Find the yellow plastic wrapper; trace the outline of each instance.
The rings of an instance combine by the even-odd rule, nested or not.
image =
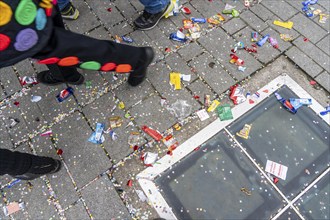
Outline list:
[[[212,112],[217,108],[220,103],[218,100],[213,100],[213,101],[207,110],[208,112]]]
[[[170,84],[173,85],[175,90],[180,90],[181,88],[181,74],[177,72],[171,72],[170,75]]]

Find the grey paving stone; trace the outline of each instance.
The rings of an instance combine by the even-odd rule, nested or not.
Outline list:
[[[104,177],[94,182],[81,191],[86,204],[90,211],[92,216],[96,219],[129,219],[131,218],[126,208],[115,190],[114,186],[108,178],[104,176]],[[107,204],[105,205],[99,205],[101,204]]]
[[[39,64],[35,62],[32,64],[36,70],[36,73],[34,74],[36,74],[43,71],[48,70],[47,66],[43,64]]]
[[[190,67],[188,66],[186,61],[181,58],[178,54],[179,53],[173,53],[165,59],[166,64],[168,65],[172,72],[179,72],[182,74],[190,75],[191,76],[191,80],[190,82],[182,81],[183,84],[188,85],[189,83],[197,78],[197,76],[192,72]]]
[[[285,53],[291,60],[292,60],[302,69],[310,76],[313,77],[317,76],[322,70],[322,68],[305,54],[300,50],[296,47],[295,46],[291,48]]]
[[[92,10],[92,11],[101,21],[104,26],[109,29],[116,24],[124,20],[124,18],[115,6],[115,3],[108,1],[100,1],[86,0],[86,2]],[[112,8],[111,12],[110,12],[106,9],[111,8]]]
[[[7,127],[10,138],[10,140],[14,143],[16,143],[25,139],[26,139],[30,131],[29,131],[24,119],[18,107],[13,104],[11,104],[11,105],[2,110],[2,113],[5,126]],[[18,121],[18,123],[13,123],[13,119],[14,120]]]
[[[300,11],[302,11],[302,6],[303,8],[302,1],[297,1],[287,0],[285,1],[297,10]]]
[[[188,86],[187,87],[188,89],[192,91],[192,93],[194,96],[198,96],[201,97],[197,100],[200,102],[203,104],[204,104],[204,99],[205,95],[210,95],[211,99],[212,100],[216,98],[216,96],[214,92],[212,90],[210,86],[205,83],[205,82],[200,79],[197,79]]]
[[[153,42],[159,50],[163,52],[166,49],[164,48],[170,47],[174,45],[176,45],[176,43],[169,39],[169,35],[166,35],[163,30],[162,30],[157,26],[153,29],[152,33],[151,31],[145,31],[145,32],[149,37],[149,38],[153,39],[157,39],[158,40],[153,40]]]
[[[249,54],[245,51],[238,51],[237,55],[245,61],[245,65],[247,68],[244,73],[238,70],[236,65],[229,63],[231,51],[235,43],[234,39],[228,36],[220,29],[215,29],[207,34],[207,35],[199,40],[200,44],[208,50],[229,72],[233,76],[238,80],[242,80],[244,78],[248,76],[261,67],[261,64]]]
[[[189,93],[182,85],[182,90],[174,90],[174,89],[169,83],[169,79],[171,70],[168,69],[164,63],[165,62],[160,62],[155,65],[151,67],[150,67],[149,71],[159,73],[157,74],[152,74],[148,76],[148,78],[160,95],[162,97],[167,99],[170,104],[174,103],[177,99],[187,100],[188,104],[192,105],[193,109],[197,109],[199,108],[198,104]],[[156,103],[159,104],[160,100]]]
[[[261,2],[261,4],[267,8],[283,20],[286,21],[298,12],[298,11],[289,4],[286,2],[282,0],[280,1],[266,0]]]
[[[330,43],[329,45],[330,39],[330,35],[327,35],[327,36],[317,43],[316,45],[328,55],[330,56]]]
[[[115,1],[115,5],[123,16],[129,21],[132,22],[134,18],[134,21],[137,13],[137,12],[136,8],[131,4],[131,1],[122,1],[118,0],[120,1]]]
[[[78,201],[77,204],[76,204],[65,211],[65,215],[67,219],[88,219],[90,218],[86,210],[81,201]]]
[[[27,94],[17,98],[17,99],[13,100],[13,102],[15,101],[19,103],[19,108],[22,118],[24,118],[27,127],[31,134],[32,133],[38,130],[43,126],[47,124],[47,120],[43,117],[43,114],[37,103],[31,101],[33,95],[34,96],[39,96],[39,95],[27,90]]]
[[[138,102],[141,101],[151,94],[155,92],[154,88],[151,85],[146,79],[143,83],[136,87],[134,87],[130,86],[127,82],[121,85],[114,90],[114,92],[119,99],[124,102],[127,109],[128,109],[133,105]],[[155,72],[150,72],[147,74],[158,74]]]
[[[325,31],[329,33],[330,31],[329,18],[327,19],[325,23],[323,23],[319,22],[320,18],[320,16],[315,16],[311,18],[310,18],[313,22],[322,27]],[[329,15],[329,12],[330,8],[327,9],[329,10],[325,10],[321,9],[322,11],[322,13]],[[320,8],[321,8],[321,6],[317,7]]]
[[[0,120],[0,144],[1,148],[8,149],[12,149],[14,146],[10,138],[10,136],[6,127],[6,123],[2,117]]]
[[[133,27],[130,25],[125,21],[121,22],[115,25],[108,30],[110,31],[112,36],[115,37],[116,35],[120,36],[127,35],[134,31]]]
[[[75,3],[74,1],[74,6],[79,10],[80,14],[80,15],[77,20],[64,20],[65,23],[70,30],[74,32],[82,34],[87,32],[98,26],[100,26],[100,23],[90,9],[87,4],[83,1],[76,1]]]
[[[139,127],[145,125],[154,129],[156,129],[160,132],[163,132],[174,124],[176,121],[175,117],[170,114],[165,108],[161,107],[160,101],[161,99],[158,95],[153,95],[139,104],[133,107],[130,111],[136,122]],[[174,100],[172,100],[168,102],[172,105],[173,101]],[[185,99],[182,97],[180,97],[180,99]]]
[[[330,76],[329,72],[323,71],[325,72],[323,72],[315,78],[318,83],[324,88],[326,89],[326,91],[330,92]]]
[[[19,75],[20,77],[29,76],[35,76],[35,74],[36,74],[30,59],[26,59],[22,61],[15,64],[14,67]]]
[[[268,63],[276,57],[279,56],[280,52],[277,49],[273,48],[269,42],[266,42],[262,47],[258,47],[257,49],[257,53],[251,53],[251,55],[252,55],[262,63],[264,64]],[[256,44],[253,42],[251,42],[251,33],[253,30],[249,27],[245,28],[234,35],[237,41],[240,41],[244,43],[248,48],[252,48],[251,44]],[[274,38],[278,40],[279,42],[279,38],[277,33],[276,36],[271,36]],[[261,34],[258,35],[260,39],[264,36]]]
[[[45,182],[39,178],[31,181],[33,187],[29,188],[25,181],[21,181],[12,188],[4,190],[6,194],[6,199],[8,199],[8,202],[25,202],[25,209],[12,214],[13,219],[48,219],[52,218],[56,219],[59,218],[54,205],[49,203],[48,200],[50,195],[49,194]]]
[[[246,24],[242,19],[238,18],[233,18],[235,19],[232,19],[227,22],[223,25],[222,26],[223,29],[230,34],[233,34],[240,30],[246,26]]]
[[[68,206],[78,199],[78,195],[76,192],[75,187],[64,165],[62,165],[62,169],[58,172],[54,174],[48,175],[47,176],[55,196],[62,208],[64,208]],[[56,159],[60,159],[56,153],[56,149],[54,145],[51,141],[51,137],[47,136],[35,136],[31,141],[31,146],[35,151],[37,155],[51,157]],[[64,152],[62,157],[65,157],[66,152]],[[61,145],[56,147],[61,148]]]
[[[1,86],[0,89],[0,100],[2,100],[6,98],[6,96]],[[0,80],[0,82],[1,82],[1,81]]]
[[[17,76],[14,71],[12,67],[4,67],[6,68],[1,68],[0,72],[1,76],[1,83],[4,87],[5,91],[7,95],[10,95],[14,93],[19,91],[22,88],[19,81]]]
[[[261,33],[264,37],[266,34],[270,34],[270,36],[276,39],[278,43],[279,47],[278,49],[281,53],[282,52],[286,50],[293,45],[292,44],[291,42],[287,42],[281,39],[280,37],[280,33],[278,33],[275,29],[271,28],[268,28],[266,29],[262,32]]]
[[[330,6],[330,2],[327,0],[319,0],[318,3],[320,5],[324,8],[329,10]]]
[[[56,141],[56,145],[63,150],[63,157],[73,177],[78,187],[82,187],[83,186],[92,180],[98,175],[103,172],[111,166],[111,162],[100,145],[89,142],[88,139],[92,134],[92,129],[88,126],[87,122],[80,113],[75,113],[68,117],[63,121],[57,124],[52,127],[53,135],[57,137]],[[95,129],[95,125],[91,125],[94,129]],[[80,128],[78,129],[69,129],[71,128]]]
[[[217,64],[215,60],[210,56],[208,54],[204,54],[200,56],[195,60],[190,63],[190,65],[196,69],[198,75],[206,81],[217,94],[220,94],[227,90],[231,85],[235,84],[235,80],[222,68],[220,64]],[[210,68],[210,63],[214,63],[213,69],[211,66]]]
[[[259,18],[253,13],[250,11],[244,11],[240,16],[240,18],[244,20],[250,26],[255,30],[259,32],[267,28],[267,24]]]
[[[143,11],[144,7],[140,2],[135,0],[131,0],[130,3],[134,6],[132,7],[136,8],[137,11]]]
[[[299,37],[292,43],[294,44],[307,55],[310,57],[317,63],[326,70],[330,72],[330,57],[325,53],[310,42],[309,41],[305,42],[303,37]]]
[[[103,145],[109,154],[112,160],[117,161],[121,160],[130,153],[132,152],[132,147],[131,149],[128,143],[128,138],[131,132],[139,131],[133,126],[125,128],[130,121],[130,119],[125,118],[125,113],[123,110],[119,109],[112,111],[113,108],[117,106],[113,98],[114,97],[112,93],[108,93],[110,94],[106,94],[89,105],[83,108],[83,112],[91,126],[95,127],[97,122],[101,123],[105,123],[106,129],[110,127],[109,118],[113,116],[118,116],[123,119],[123,123],[121,127],[113,129],[118,136],[118,140],[112,140],[109,134],[104,134],[105,138]],[[145,141],[142,140],[140,144],[143,144]],[[126,107],[126,103],[124,100],[125,105]]]
[[[87,33],[85,33],[85,35],[93,38],[104,40],[112,40],[110,34],[105,30],[106,29],[102,26],[99,27]]]
[[[250,9],[253,13],[264,21],[271,20],[273,19],[274,15],[273,13],[266,8],[261,4],[257,4],[250,8]]]
[[[79,70],[85,78],[85,80],[84,84],[80,85],[74,85],[70,86],[74,89],[74,94],[78,101],[78,102],[81,106],[85,105],[90,102],[94,99],[98,97],[100,92],[104,91],[105,87],[105,81],[99,73],[98,71]],[[92,88],[87,88],[86,83],[91,83]]]
[[[58,102],[56,98],[56,97],[62,90],[67,88],[66,84],[62,84],[57,86],[49,87],[39,83],[39,84],[36,85],[32,87],[31,92],[32,94],[37,95],[42,97],[41,101],[37,103],[41,110],[46,121],[51,122],[53,121],[55,117],[57,117],[61,114],[68,113],[74,109],[76,109],[78,106],[73,96],[68,97],[67,99],[62,102]]]
[[[220,12],[224,9],[225,5],[225,3],[221,1],[207,1],[193,0],[189,2],[195,8],[203,15],[203,17],[207,18]],[[238,3],[231,2],[232,6],[241,5]],[[192,14],[190,15],[193,17],[196,15]]]
[[[300,33],[295,30],[294,28],[290,29],[287,29],[273,24],[274,21],[277,20],[282,20],[275,16],[274,17],[274,18],[271,20],[267,20],[266,22],[270,27],[278,32],[278,33],[283,34],[288,34],[292,36],[293,38],[294,39],[298,37],[299,35],[300,37]]]
[[[192,59],[198,55],[199,55],[203,52],[203,48],[199,46],[200,45],[196,42],[190,42],[190,43],[182,48],[179,49],[178,52],[183,58],[186,61],[188,61]]]
[[[321,39],[326,36],[327,32],[326,31],[311,20],[302,14],[300,13],[299,13],[296,15],[291,19],[289,19],[293,22],[294,22],[293,28],[309,39],[311,41],[314,43],[318,42]]]

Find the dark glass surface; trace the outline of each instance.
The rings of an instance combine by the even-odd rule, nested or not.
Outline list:
[[[280,220],[299,220],[301,219],[298,215],[293,209],[290,208],[288,209],[281,215],[276,219]]]
[[[303,196],[302,196],[300,200],[297,201],[295,205],[299,208],[300,212],[305,218],[306,219],[330,219],[330,175],[329,173],[324,177],[315,185]]]
[[[221,132],[215,136],[204,144],[199,150],[192,153],[156,179],[156,183],[166,200],[173,209],[178,219],[268,219],[275,212],[284,205],[275,191],[260,176],[251,162],[242,154],[237,146],[233,148],[234,144],[226,135]],[[248,195],[241,191],[243,187],[250,191],[252,195]]]
[[[297,113],[293,114],[282,108],[281,104],[277,101],[274,95],[272,95],[249,112],[228,127],[229,131],[234,134],[243,128],[244,124],[252,124],[252,128],[248,139],[247,140],[237,136],[236,138],[247,150],[258,163],[265,167],[267,159],[284,165],[288,167],[287,178],[278,182],[278,187],[287,197],[291,199],[322,172],[325,170],[330,161],[329,142],[329,126],[311,109],[307,107],[300,107]],[[283,86],[278,92],[282,97],[287,99],[297,96],[289,89]]]

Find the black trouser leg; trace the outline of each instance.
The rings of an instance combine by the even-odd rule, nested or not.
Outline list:
[[[30,168],[32,164],[32,155],[30,154],[25,153],[15,152],[5,149],[0,149],[0,175],[1,175],[7,174],[15,176],[16,175],[20,175],[26,173]]]
[[[141,48],[117,43],[112,41],[100,40],[92,38],[79,34],[60,28],[55,27],[53,34],[48,46],[41,52],[35,55],[34,58],[40,59],[44,59],[54,57],[63,58],[73,56],[78,57],[80,62],[95,61],[102,65],[109,62],[117,64],[131,64],[133,71],[136,67],[138,62],[142,55],[144,50]],[[68,70],[68,74],[63,76],[66,77],[70,74]],[[80,67],[78,65],[74,67]]]

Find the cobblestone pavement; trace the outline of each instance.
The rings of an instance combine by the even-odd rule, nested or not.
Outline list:
[[[152,46],[156,51],[156,58],[149,70],[149,74],[146,81],[136,88],[128,87],[125,76],[93,71],[83,71],[86,80],[91,82],[92,87],[74,86],[74,95],[62,103],[58,103],[55,96],[68,85],[49,87],[40,84],[22,87],[18,77],[31,76],[47,68],[29,60],[25,60],[11,67],[1,69],[0,88],[1,119],[0,138],[1,147],[61,159],[65,165],[59,173],[28,182],[22,181],[15,184],[9,176],[0,177],[0,219],[90,219],[128,219],[132,217],[151,219],[158,216],[149,204],[140,202],[134,190],[139,188],[134,176],[145,168],[138,153],[134,153],[127,141],[131,132],[139,132],[143,138],[138,145],[143,149],[165,155],[168,149],[162,143],[156,144],[140,130],[142,125],[151,126],[163,133],[168,131],[178,120],[160,104],[161,98],[166,98],[170,105],[179,99],[186,100],[194,111],[204,108],[203,96],[207,94],[213,99],[229,102],[228,93],[229,87],[239,82],[252,92],[283,72],[290,72],[294,78],[303,83],[305,88],[320,98],[319,102],[325,106],[330,89],[329,70],[330,51],[329,18],[324,24],[319,22],[319,15],[308,19],[301,10],[301,0],[264,0],[248,9],[244,7],[244,1],[222,0],[181,0],[180,3],[192,10],[191,15],[180,14],[163,20],[151,31],[137,31],[133,29],[133,21],[144,8],[137,0],[110,0],[106,1],[84,0],[77,0],[73,3],[79,10],[81,15],[77,21],[66,21],[66,25],[69,30],[97,38],[111,40],[116,36],[129,35],[134,41],[133,45],[142,46]],[[184,44],[170,40],[168,36],[182,26],[182,20],[191,17],[211,17],[224,9],[226,3],[233,4],[240,13],[238,19],[227,16],[224,24],[210,28],[205,24],[201,24],[202,34],[197,41]],[[239,56],[245,61],[246,71],[240,72],[234,64],[229,63],[231,50],[236,42],[242,41],[250,48],[251,31],[256,31],[262,36],[269,34],[278,40],[279,48],[275,49],[268,43],[258,48],[258,53],[249,53],[244,50],[237,51]],[[119,116],[123,118],[123,125],[115,130],[119,139],[113,140],[107,134],[103,144],[98,145],[87,141],[98,122],[108,124],[109,116]],[[181,143],[218,117],[214,114],[207,120],[202,122],[192,113],[186,120],[180,131],[175,131],[174,136]],[[174,90],[169,84],[169,75],[171,71],[192,75],[190,82],[182,81],[182,90]],[[1,208],[14,201],[25,202],[26,208],[7,218]],[[328,0],[320,0],[313,7],[328,15],[330,7]],[[294,22],[293,28],[289,30],[272,24],[274,20],[290,21]],[[290,42],[285,42],[280,38],[280,34],[290,34],[294,39]],[[9,129],[11,119],[17,119],[20,123]],[[31,96],[41,96],[41,102],[31,102]],[[53,136],[41,136],[39,134],[52,129]],[[133,180],[133,187],[126,186],[129,179]],[[124,102],[125,108],[118,108],[118,102]],[[60,149],[64,150],[62,156],[55,153]],[[315,86],[309,85],[310,80],[317,81]],[[126,127],[131,120],[134,125]]]

